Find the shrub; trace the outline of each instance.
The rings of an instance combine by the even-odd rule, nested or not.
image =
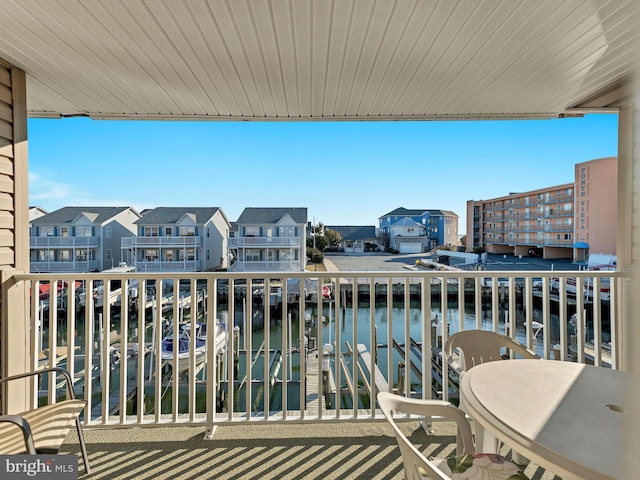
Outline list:
[[[317,249],[310,248],[308,249],[307,250],[307,257],[314,263],[322,263],[324,259],[324,253]]]

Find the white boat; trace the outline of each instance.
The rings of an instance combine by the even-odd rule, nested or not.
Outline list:
[[[101,308],[104,304],[104,284],[93,288],[92,294],[94,307]],[[118,267],[114,267],[110,269],[104,270],[100,273],[131,273],[136,271],[135,267],[126,265],[128,264],[121,262]],[[122,291],[121,287],[110,289],[109,294],[109,305],[119,305],[122,297]],[[128,292],[129,298],[135,298],[138,294],[138,280],[128,280]],[[85,307],[87,302],[86,291],[82,291],[78,295],[79,304],[83,307]],[[121,283],[118,281],[117,286]]]
[[[600,300],[609,301],[610,297],[610,277],[600,277]],[[586,300],[593,300],[594,292],[593,277],[584,277],[583,282],[583,291]],[[583,271],[587,272],[592,271],[615,271],[617,268],[615,261],[614,263],[602,264],[589,264],[587,268]],[[575,296],[577,292],[576,279],[575,277],[570,277],[566,279],[566,289],[567,293]],[[550,279],[550,286],[552,291],[559,291],[560,283],[559,279],[555,277]]]
[[[194,337],[194,342],[195,364],[197,365],[206,361],[207,343],[207,328],[205,323],[195,323],[195,332],[192,332],[190,323],[179,324],[178,331],[178,338],[176,343],[173,336],[173,327],[170,327],[170,333],[161,341],[161,359],[163,363],[173,368],[174,355],[176,344],[178,348],[177,359],[178,365],[177,369],[180,374],[189,368],[189,355],[192,339]],[[227,334],[224,324],[216,322],[216,346],[215,350],[216,354],[222,353],[225,349]]]

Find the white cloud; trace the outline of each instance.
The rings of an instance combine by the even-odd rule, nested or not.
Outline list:
[[[29,193],[30,200],[58,201],[61,199],[67,198],[73,195],[73,187],[65,183],[53,181],[35,173],[31,172],[29,174]]]
[[[51,179],[37,173],[29,172],[29,200],[30,205],[37,205],[51,211],[67,206],[132,206],[127,202],[119,199],[109,198],[102,198],[102,192],[95,192],[97,195],[84,191],[78,189],[77,186]]]

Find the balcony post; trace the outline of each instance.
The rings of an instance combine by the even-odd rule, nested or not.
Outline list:
[[[0,65],[9,76],[2,76],[2,82],[11,92],[10,100],[12,137],[4,139],[10,141],[0,148],[0,154],[6,163],[11,163],[11,172],[3,172],[12,184],[10,189],[3,191],[4,200],[0,201],[0,209],[8,212],[13,221],[9,224],[3,223],[0,227],[2,231],[4,242],[0,248],[1,292],[0,333],[0,375],[4,376],[23,372],[30,369],[30,329],[28,311],[28,293],[23,282],[16,283],[14,277],[17,272],[29,272],[29,222],[27,125],[26,90],[26,76],[24,71],[9,65],[0,58]],[[26,382],[13,385],[11,397],[0,392],[3,412],[23,411],[29,405],[29,386]]]
[[[25,287],[25,282],[16,282],[14,275],[16,270],[1,270],[2,310],[2,329],[0,336],[3,340],[2,345],[2,377],[25,372],[33,369],[30,361],[32,357],[30,345],[30,324],[27,310],[28,300],[28,292]],[[4,392],[0,392],[2,400],[2,413],[28,410],[30,394],[29,384],[26,380],[21,383],[17,381],[11,383],[11,397]]]

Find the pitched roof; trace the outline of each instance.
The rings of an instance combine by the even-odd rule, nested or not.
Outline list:
[[[449,215],[458,216],[453,212],[448,210],[436,209],[407,209],[403,207],[400,207],[378,218],[382,218],[390,216],[421,216],[427,213],[431,216],[436,216]]]
[[[76,220],[79,215],[84,214],[91,219],[93,223],[100,224],[104,223],[125,210],[130,209],[138,215],[137,211],[131,207],[85,207],[72,206],[59,209],[41,217],[37,218],[32,221],[32,225],[52,225],[69,224]]]
[[[333,230],[339,233],[343,240],[349,240],[354,241],[359,240],[372,239],[376,238],[376,226],[324,226],[325,231],[329,229]]]
[[[407,217],[405,217],[398,220],[391,225],[395,227],[400,226],[414,226],[416,225],[422,228],[425,228],[421,224]]]
[[[176,223],[186,215],[190,215],[194,220],[196,224],[203,224],[210,220],[219,210],[225,219],[227,218],[219,207],[157,207],[146,212],[140,219],[135,222],[136,225],[166,225]]]
[[[389,216],[419,216],[423,214],[428,210],[426,209],[407,209],[403,207],[400,207],[378,218],[383,218]]]
[[[307,224],[307,207],[276,208],[264,207],[249,207],[244,209],[237,221],[238,224],[247,225],[254,225],[275,224],[279,222],[285,215],[289,215],[298,224]]]
[[[446,216],[453,216],[458,217],[458,215],[452,211],[446,210],[440,210],[441,213]]]

